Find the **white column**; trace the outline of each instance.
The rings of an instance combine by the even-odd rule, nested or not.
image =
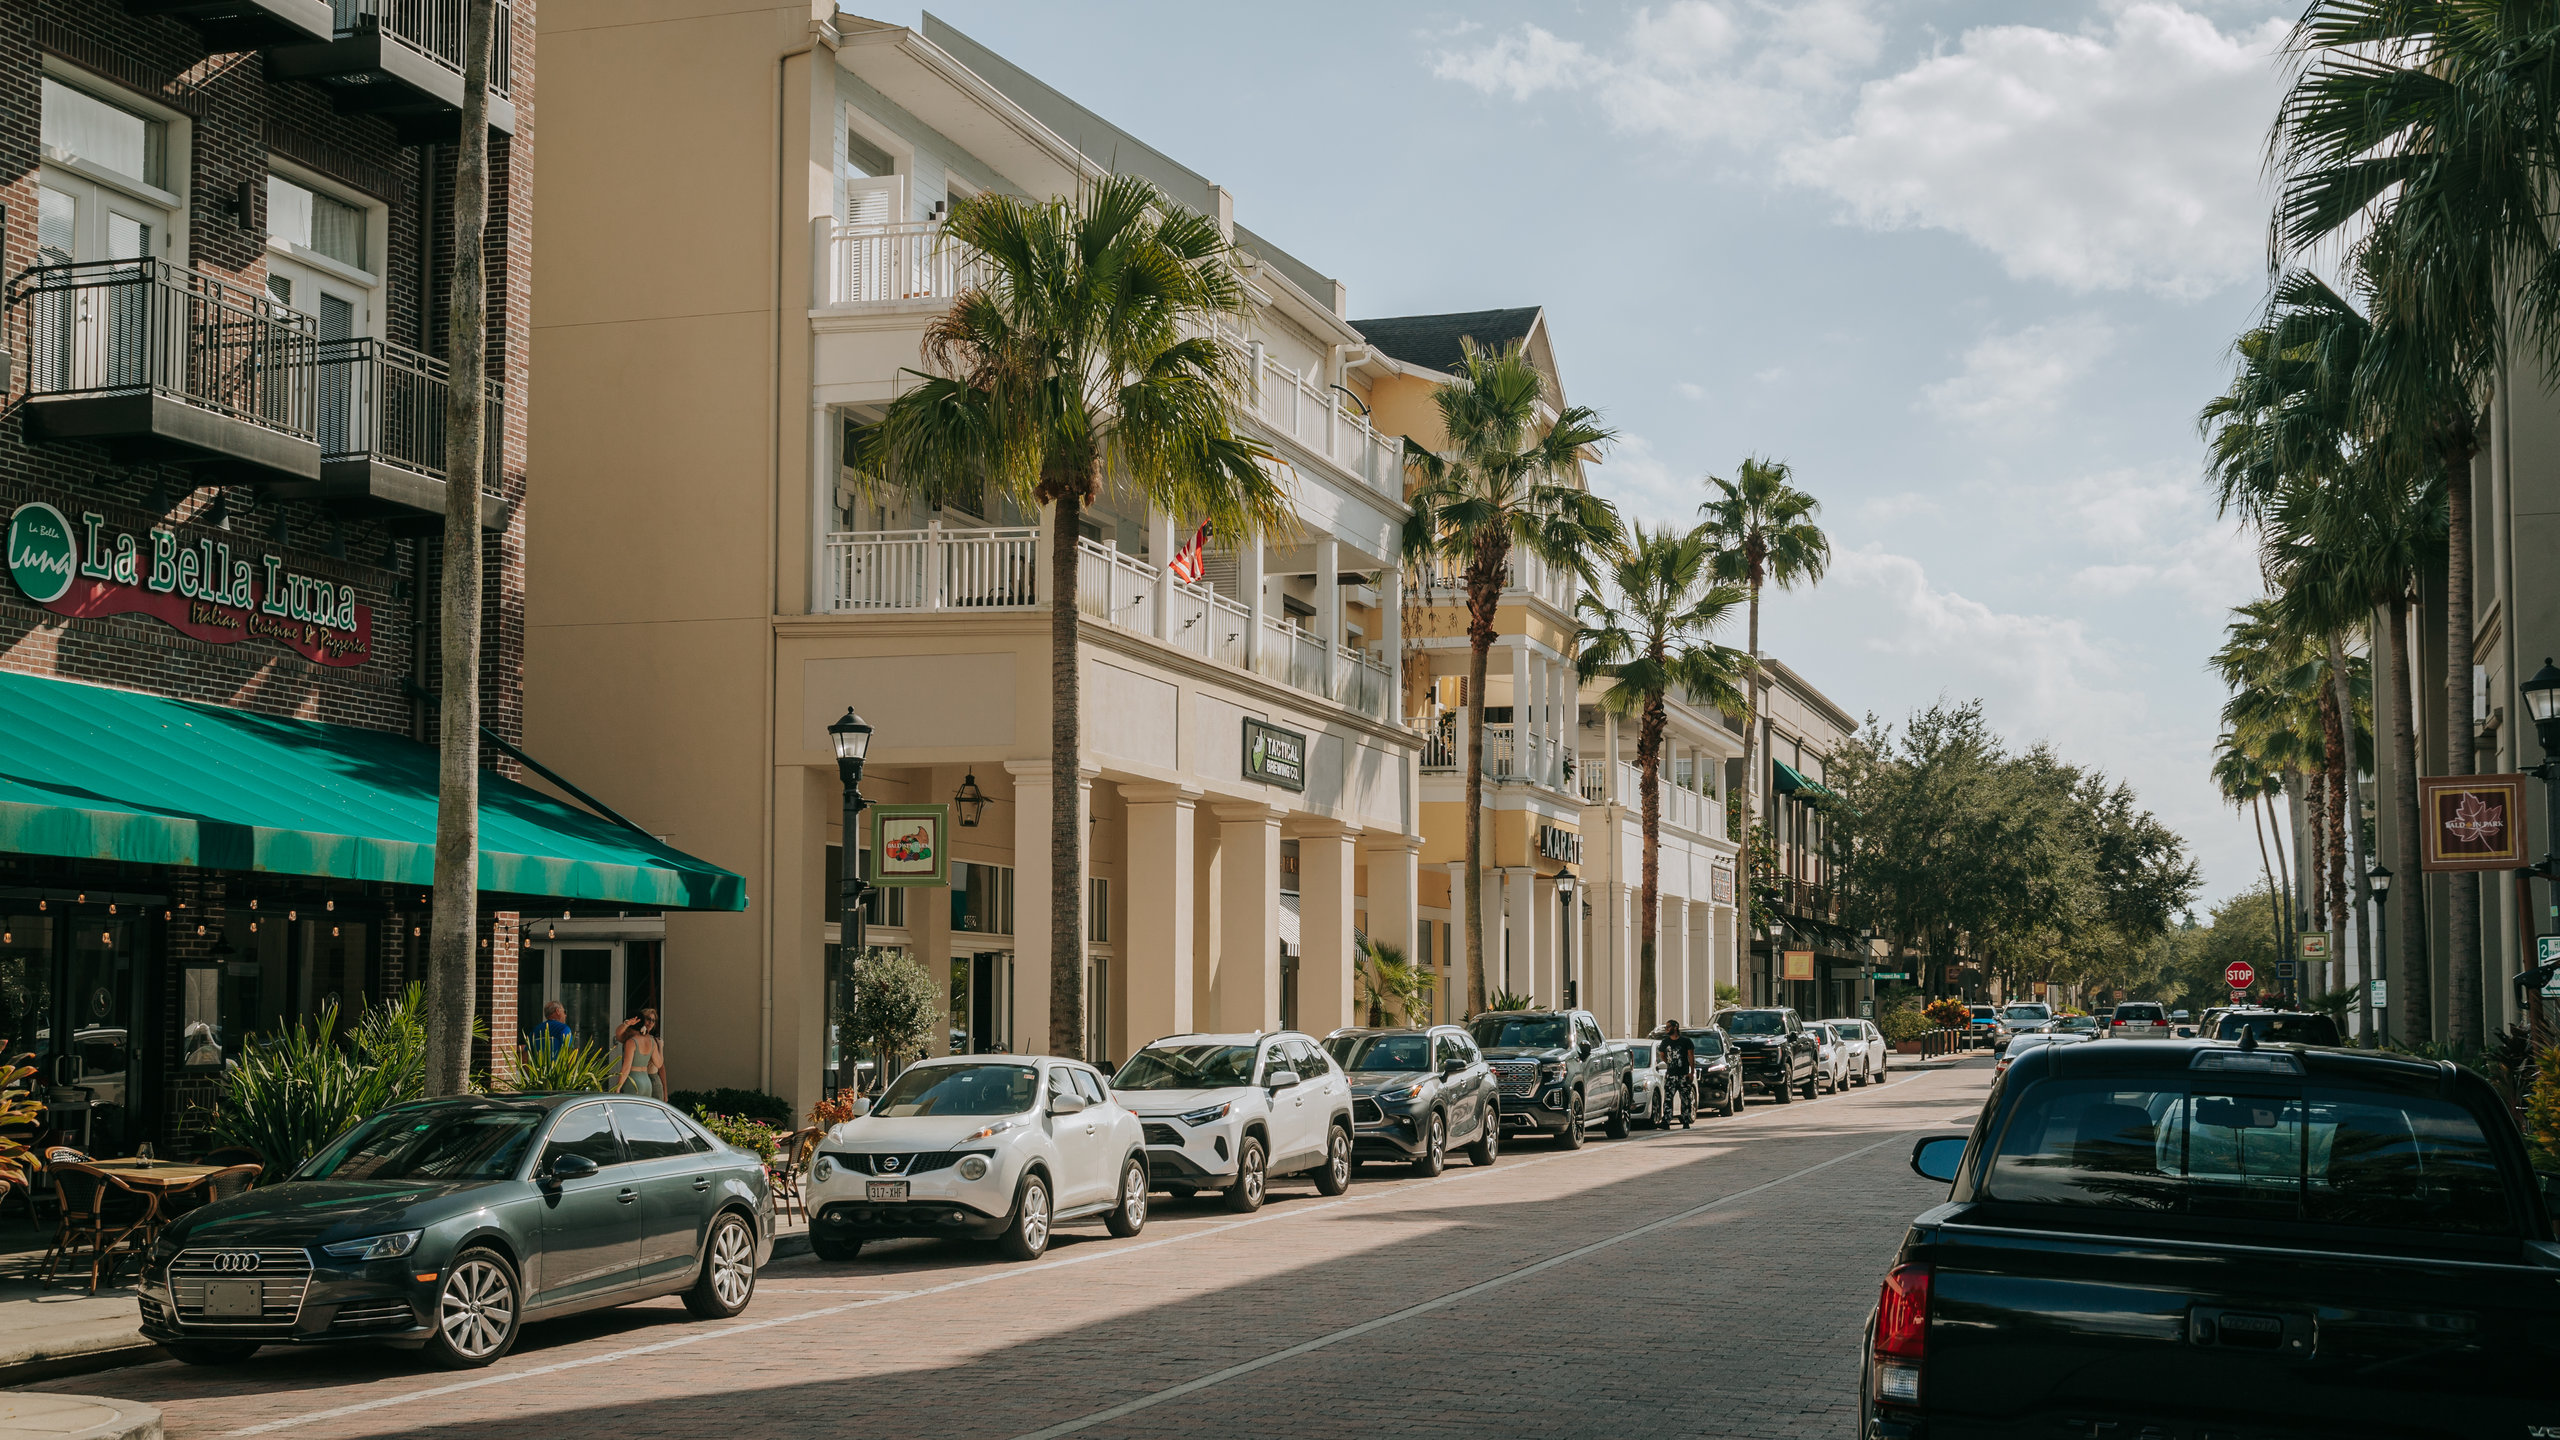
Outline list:
[[[1615,711],[1604,708],[1602,721],[1603,739],[1603,752],[1600,762],[1603,768],[1602,797],[1605,803],[1623,805],[1627,798],[1619,793],[1620,778],[1617,763],[1619,744],[1619,717]]]
[[[1314,543],[1316,573],[1313,599],[1316,607],[1316,628],[1323,641],[1323,652],[1319,677],[1323,694],[1329,698],[1342,695],[1342,678],[1339,673],[1339,648],[1343,639],[1343,609],[1340,583],[1340,544],[1338,538],[1328,531],[1317,536]]]
[[[1657,1023],[1664,1018],[1680,1019],[1686,1024],[1691,1017],[1692,1008],[1689,998],[1688,929],[1688,907],[1686,899],[1665,894],[1660,901],[1657,961],[1659,969]]]
[[[1559,963],[1558,930],[1558,903],[1554,879],[1536,876],[1531,882],[1533,926],[1532,994],[1541,1006],[1562,1005],[1562,977]]]
[[[1530,655],[1526,637],[1513,637],[1504,642],[1508,648],[1512,681],[1513,749],[1514,775],[1535,775],[1533,730],[1534,700],[1530,677]]]
[[[1147,632],[1162,640],[1172,640],[1172,573],[1169,567],[1177,542],[1174,517],[1166,512],[1151,507],[1148,518],[1148,563],[1154,574],[1152,614],[1147,618]]]
[[[1714,909],[1710,901],[1694,900],[1688,907],[1687,951],[1689,956],[1690,1018],[1693,1023],[1704,1024],[1711,1020],[1714,1007]]]
[[[1259,669],[1264,640],[1263,618],[1266,610],[1264,537],[1256,534],[1240,538],[1237,548],[1238,564],[1238,586],[1244,603],[1250,612],[1246,628],[1245,643],[1246,669]]]
[[[1299,835],[1301,953],[1298,995],[1298,1028],[1316,1035],[1365,1021],[1358,1011],[1354,948],[1355,846],[1358,832],[1335,821],[1304,821]]]
[[[1386,718],[1393,724],[1412,712],[1403,691],[1404,667],[1402,657],[1401,602],[1401,567],[1390,565],[1380,572],[1379,584],[1381,600],[1380,633],[1379,642],[1381,659],[1389,674],[1388,689],[1391,699]]]
[[[1050,919],[1053,882],[1083,887],[1085,858],[1082,843],[1089,835],[1091,773],[1079,776],[1078,847],[1073,873],[1053,878],[1051,844],[1052,767],[1045,761],[1008,761],[1005,766],[1015,780],[1015,937],[1011,1043],[1019,1053],[1049,1053],[1053,1047],[1051,1035],[1052,974],[1058,966],[1073,965],[1081,975],[1083,964],[1081,933],[1073,955],[1052,956]],[[1074,1030],[1074,1044],[1080,1051],[1085,1028],[1080,1023]]]
[[[1363,834],[1358,849],[1366,868],[1368,933],[1374,943],[1394,946],[1411,961],[1419,961],[1416,938],[1420,837],[1371,831]]]
[[[1488,867],[1482,873],[1482,985],[1488,1004],[1496,993],[1508,989],[1504,896],[1504,870]]]
[[[1536,943],[1537,937],[1534,872],[1531,867],[1510,867],[1501,872],[1505,876],[1503,916],[1509,940],[1503,988],[1518,993],[1535,995],[1536,991]]]
[[[1449,892],[1447,910],[1450,917],[1450,933],[1446,957],[1446,983],[1449,992],[1445,998],[1443,1013],[1448,1020],[1457,1021],[1467,1016],[1469,999],[1468,961],[1465,936],[1465,867],[1463,862],[1448,862],[1443,867],[1447,873]]]
[[[1220,823],[1220,934],[1210,999],[1211,1024],[1227,1032],[1280,1029],[1279,883],[1282,810],[1261,803],[1218,804],[1213,810]]]
[[[1126,934],[1122,946],[1124,974],[1122,985],[1131,1049],[1158,1037],[1198,1029],[1195,1000],[1196,788],[1183,785],[1121,786],[1128,814]]]
[[[1632,934],[1629,925],[1634,903],[1634,888],[1613,879],[1599,886],[1594,901],[1594,937],[1587,971],[1589,982],[1585,1005],[1616,1033],[1623,1033],[1621,1014],[1625,1010],[1631,967]]]
[[[1039,514],[1039,535],[1035,542],[1035,601],[1045,606],[1057,595],[1056,586],[1062,581],[1054,572],[1053,528],[1057,522],[1055,505],[1041,506]],[[1072,572],[1062,580],[1071,587],[1076,581]]]

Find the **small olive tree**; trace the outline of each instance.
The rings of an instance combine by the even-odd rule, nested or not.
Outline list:
[[[877,1060],[876,1079],[884,1085],[893,1065],[922,1056],[945,1019],[948,998],[925,966],[902,951],[875,947],[864,950],[858,962],[852,1002],[837,1016],[842,1036],[848,1046]]]

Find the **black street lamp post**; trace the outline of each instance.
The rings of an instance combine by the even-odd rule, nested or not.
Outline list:
[[[2530,870],[2555,887],[2555,895],[2560,895],[2560,668],[2547,656],[2543,667],[2519,687],[2533,722],[2545,759],[2529,772],[2542,781],[2546,798],[2545,857]],[[2520,998],[2531,1021],[2529,1029],[2537,1050],[2542,1042],[2541,992],[2560,967],[2560,962],[2544,963],[2537,955],[2518,979],[2524,990]],[[2529,919],[2524,926],[2529,934],[2533,928]],[[2530,895],[2529,881],[2523,888]]]
[[[859,965],[866,941],[863,904],[870,888],[860,872],[860,813],[868,806],[858,790],[873,730],[850,705],[842,718],[828,727],[837,761],[843,790],[842,838],[839,893],[840,929],[839,954],[847,984],[844,999],[849,1002],[859,979]],[[886,1057],[875,1057],[875,1077],[885,1080]],[[854,1062],[856,1092],[861,1090],[858,1062]]]
[[[2378,980],[2384,983],[2382,1008],[2384,1016],[2376,1022],[2381,1035],[2371,1037],[2376,1045],[2389,1031],[2389,982],[2388,911],[2387,898],[2394,875],[2387,867],[2376,862],[2367,872],[2368,891],[2375,907],[2376,939],[2375,954],[2371,957],[2365,981],[2370,997],[2372,985]]]

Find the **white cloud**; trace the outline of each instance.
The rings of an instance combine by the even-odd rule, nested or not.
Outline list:
[[[1694,476],[1678,474],[1658,455],[1650,441],[1641,436],[1623,435],[1606,450],[1602,463],[1591,471],[1592,489],[1615,504],[1626,522],[1690,525],[1696,522],[1696,509],[1703,497],[1701,482]]]
[[[1984,336],[1965,352],[1961,372],[1923,388],[1922,409],[1969,426],[2013,430],[2031,427],[2057,409],[2070,389],[2113,346],[2114,330],[2094,316],[2081,316]]]
[[[1994,698],[1999,723],[2041,734],[2100,709],[2122,722],[2138,723],[2146,701],[2140,691],[2119,688],[2118,665],[2078,618],[2001,611],[1931,582],[1919,560],[1871,546],[1835,552],[1829,578],[1872,597],[1872,629],[1864,642],[1870,650],[1903,658],[1926,657],[1954,694],[1977,693]]]
[[[1683,381],[1675,383],[1674,390],[1683,398],[1694,403],[1705,400],[1707,392],[1704,387],[1696,383]]]
[[[2253,276],[2262,263],[2266,204],[2255,137],[2264,133],[2282,82],[2273,57],[2285,26],[2272,19],[2227,30],[2181,4],[2137,2],[2083,34],[2014,24],[1967,31],[1955,49],[1863,87],[1844,133],[1787,151],[1785,173],[1845,200],[1857,221],[1875,228],[1918,226],[1952,231],[1995,253],[2014,276],[2050,281],[2075,291],[2139,288],[2186,299]]]
[[[1577,88],[1607,74],[1611,67],[1591,55],[1580,43],[1564,40],[1536,25],[1523,24],[1517,30],[1473,50],[1442,52],[1432,67],[1437,78],[1457,81],[1487,93],[1507,92],[1513,100],[1526,100],[1549,90]]]

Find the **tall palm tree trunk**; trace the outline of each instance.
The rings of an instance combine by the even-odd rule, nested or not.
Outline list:
[[[447,475],[442,558],[438,812],[428,954],[426,1087],[435,1096],[468,1092],[476,983],[477,884],[483,585],[481,522],[486,426],[486,233],[488,218],[488,79],[496,15],[494,0],[468,0],[465,17],[466,55],[459,142],[456,148],[446,424]]]
[[[2474,773],[2474,752],[2472,664],[2474,637],[2471,516],[2471,464],[2473,447],[2464,442],[2447,447],[2445,476],[2448,526],[2446,623],[2448,645],[2445,688],[2445,773],[2451,777]],[[2447,1039],[2456,1045],[2475,1046],[2483,1042],[2479,871],[2456,871],[2449,873]]]
[[[2275,933],[2281,936],[2283,904],[2281,888],[2277,881],[2275,867],[2268,850],[2267,823],[2265,810],[2266,798],[2262,788],[2253,796],[2249,807],[2261,854],[2262,866],[2267,878],[2270,904],[2275,924]]]
[[[2333,685],[2323,689],[2320,708],[2324,735],[2324,779],[2326,903],[2331,957],[2323,965],[2322,994],[2334,989],[2340,966],[2348,920],[2346,873],[2346,833],[2350,823],[2349,765],[2342,712]],[[2338,675],[2333,637],[2331,644],[2333,681]]]
[[[1748,682],[1749,708],[1744,720],[1740,820],[1735,837],[1738,845],[1735,914],[1736,985],[1742,989],[1742,1003],[1781,1003],[1775,994],[1755,1001],[1742,983],[1744,968],[1753,963],[1752,955],[1755,795],[1758,770],[1758,736],[1764,707],[1760,647],[1761,583],[1755,578],[1749,586],[1748,635],[1750,670]]]
[[[1469,723],[1466,769],[1465,909],[1464,928],[1468,951],[1468,1014],[1482,1013],[1488,1005],[1483,908],[1483,803],[1485,738],[1484,699],[1496,610],[1500,595],[1501,556],[1488,548],[1480,550],[1468,573],[1469,636],[1470,648],[1466,701]]]
[[[1638,1034],[1651,1034],[1657,1023],[1659,985],[1657,964],[1660,801],[1659,773],[1662,742],[1666,728],[1666,710],[1660,696],[1647,696],[1638,742],[1642,798],[1642,849],[1641,853]]]
[[[2374,961],[2370,907],[2364,901],[2364,875],[2368,866],[2363,846],[2361,804],[2355,789],[2362,763],[2356,745],[2352,690],[2341,636],[2333,629],[2324,638],[2331,681],[2331,706],[2346,717],[2338,742],[2346,788],[2344,806],[2347,867],[2347,899],[2354,917],[2355,951],[2359,962],[2357,1006],[2361,1033],[2368,1037],[2374,1035],[2370,980]]]
[[[1048,1044],[1053,1055],[1082,1058],[1085,1029],[1081,915],[1084,830],[1081,820],[1081,780],[1078,573],[1082,486],[1064,485],[1054,505],[1051,540],[1054,584],[1051,619],[1052,669],[1050,893],[1050,1016]]]
[[[2401,904],[2396,970],[2386,994],[2386,1011],[2397,1012],[2397,1038],[2415,1045],[2432,1038],[2432,979],[2418,907],[2404,897],[2423,894],[2419,857],[2418,755],[2412,701],[2412,678],[2408,643],[2410,603],[2404,592],[2390,599],[2387,643],[2389,680],[2388,724],[2393,750],[2393,803]]]

